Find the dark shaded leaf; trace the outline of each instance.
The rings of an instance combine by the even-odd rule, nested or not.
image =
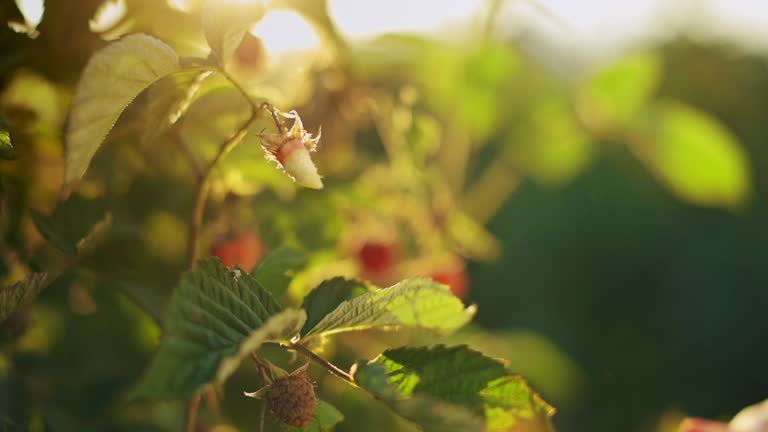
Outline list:
[[[307,312],[307,320],[302,330],[302,335],[311,329],[327,315],[335,309],[343,302],[368,292],[368,288],[361,281],[346,279],[342,277],[336,277],[323,282],[306,296],[303,301],[302,308]]]
[[[307,259],[306,253],[299,249],[291,246],[281,246],[270,253],[259,262],[252,272],[253,277],[264,287],[270,291],[276,297],[281,296],[289,286],[291,279],[288,273],[303,265]]]
[[[165,318],[165,333],[149,369],[133,395],[138,396],[165,398],[176,398],[185,397],[193,394],[209,383],[223,381],[236,370],[244,356],[257,349],[264,341],[287,341],[298,333],[306,318],[304,311],[282,310],[272,296],[251,276],[239,269],[228,270],[218,259],[213,258],[199,261],[195,269],[186,273],[171,299]]]

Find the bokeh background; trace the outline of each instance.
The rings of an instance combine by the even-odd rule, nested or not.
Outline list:
[[[312,132],[322,125],[324,139],[315,159],[327,185],[322,193],[300,190],[265,160],[254,134],[226,159],[216,176],[203,236],[211,254],[256,263],[266,251],[290,242],[310,251],[307,264],[291,284],[286,301],[296,300],[324,278],[343,273],[385,285],[412,274],[436,277],[480,309],[474,327],[451,338],[508,359],[559,410],[554,423],[563,431],[674,431],[683,415],[728,419],[741,408],[768,397],[768,318],[768,5],[758,0],[615,1],[597,0],[287,1],[279,2],[248,35],[229,70],[255,95],[299,112]],[[193,178],[182,141],[203,161],[245,112],[238,93],[210,77],[178,128],[155,134],[152,125],[167,98],[180,95],[194,75],[167,80],[145,92],[123,116],[78,189],[63,192],[63,135],[68,107],[80,73],[92,52],[124,34],[143,31],[167,42],[183,56],[208,55],[200,29],[200,4],[194,0],[44,1],[7,1],[0,8],[0,114],[16,148],[17,160],[0,162],[4,204],[1,278],[5,283],[62,260],[37,234],[27,209],[42,211],[64,235],[75,239],[109,210],[116,226],[103,250],[48,288],[36,303],[4,323],[0,365],[0,413],[7,424],[30,430],[170,430],[180,423],[182,408],[178,403],[125,402],[123,396],[145,367],[160,334],[150,315],[159,310],[183,268]],[[379,406],[326,378],[318,386],[348,417],[336,430],[411,430]],[[340,338],[328,350],[344,367],[371,354],[397,337],[389,333]],[[254,415],[236,386],[224,390],[224,409],[244,431]],[[252,380],[255,372],[245,370],[234,381]]]

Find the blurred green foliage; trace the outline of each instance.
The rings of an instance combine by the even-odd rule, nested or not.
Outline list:
[[[319,6],[307,8],[299,1],[290,3],[315,25],[325,44],[319,52],[272,58],[244,84],[253,96],[300,112],[310,130],[324,129],[320,150],[314,156],[327,188],[321,194],[299,189],[263,155],[258,136],[270,123],[261,119],[214,170],[201,241],[206,248],[244,227],[258,232],[267,250],[281,250],[288,274],[253,273],[257,280],[280,288],[273,294],[292,306],[320,282],[335,276],[358,277],[383,286],[407,277],[462,271],[469,262],[470,302],[478,303],[478,326],[453,337],[489,354],[510,359],[506,369],[522,374],[559,410],[554,423],[563,430],[654,430],[663,414],[678,411],[712,417],[728,415],[768,394],[764,368],[768,271],[766,265],[768,190],[765,115],[768,111],[768,80],[763,59],[739,54],[731,47],[704,46],[683,40],[629,54],[567,83],[542,65],[517,42],[472,38],[458,43],[411,35],[388,35],[364,42],[343,40]],[[127,0],[127,17],[107,31],[91,32],[88,24],[102,1],[84,0],[75,4],[49,1],[35,39],[4,27],[7,20],[25,21],[11,1],[0,5],[0,157],[0,182],[0,274],[3,295],[13,294],[13,313],[0,328],[0,415],[24,430],[179,430],[184,410],[180,402],[129,401],[125,396],[146,369],[159,340],[166,303],[184,268],[189,219],[199,168],[212,158],[219,144],[247,115],[245,99],[221,77],[190,72],[163,79],[145,91],[124,111],[77,187],[64,187],[64,128],[78,78],[92,53],[123,32],[145,32],[165,41],[184,57],[206,55],[198,2],[182,12],[161,1]],[[388,413],[380,403],[314,369],[320,393],[347,417],[335,430],[414,430],[412,425]],[[344,335],[322,346],[323,354],[345,367],[404,342],[434,343],[432,336],[371,331],[362,336]],[[252,429],[257,419],[253,401],[242,396],[243,383],[259,382],[254,368],[242,367],[222,389],[222,410],[241,430]],[[96,250],[70,263],[73,247],[109,212],[113,226]],[[369,272],[358,251],[366,244],[386,244],[394,262],[385,272]],[[33,301],[23,295],[47,272],[58,272],[68,269]],[[217,419],[213,408],[204,405],[200,424],[212,428]],[[270,360],[288,362],[283,353],[273,352]]]

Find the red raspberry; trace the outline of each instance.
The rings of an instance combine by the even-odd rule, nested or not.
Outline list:
[[[391,270],[397,261],[397,256],[395,248],[392,244],[371,241],[364,244],[358,253],[358,257],[364,272],[368,274],[380,275]]]
[[[431,278],[435,281],[449,286],[454,295],[463,300],[467,297],[469,289],[469,277],[465,265],[461,263],[433,274]]]
[[[250,272],[262,258],[264,254],[264,246],[259,236],[256,232],[250,230],[240,233],[232,238],[219,241],[214,244],[211,249],[211,254],[218,257],[224,265],[229,267],[237,265],[245,271]]]

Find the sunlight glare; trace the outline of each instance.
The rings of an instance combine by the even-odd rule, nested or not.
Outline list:
[[[269,51],[273,55],[278,55],[291,52],[310,51],[317,49],[320,45],[320,40],[314,28],[298,14],[294,12],[276,10],[270,12],[260,21],[251,28],[250,32],[255,35],[261,38]]]
[[[42,20],[45,8],[44,5],[44,0],[16,0],[16,4],[19,10],[22,14],[27,24],[33,27],[37,27]]]
[[[328,0],[329,13],[343,34],[352,37],[372,37],[383,34],[398,32],[425,32],[430,31],[448,22],[460,20],[464,21],[480,12],[486,2],[479,0],[399,0],[377,1],[345,0]]]
[[[192,5],[190,0],[167,0],[167,5],[172,9],[182,12],[189,13],[192,9]]]
[[[108,0],[99,7],[93,17],[89,21],[89,27],[92,32],[96,32],[98,33],[105,32],[111,29],[125,17],[127,12],[127,5],[125,0]]]

